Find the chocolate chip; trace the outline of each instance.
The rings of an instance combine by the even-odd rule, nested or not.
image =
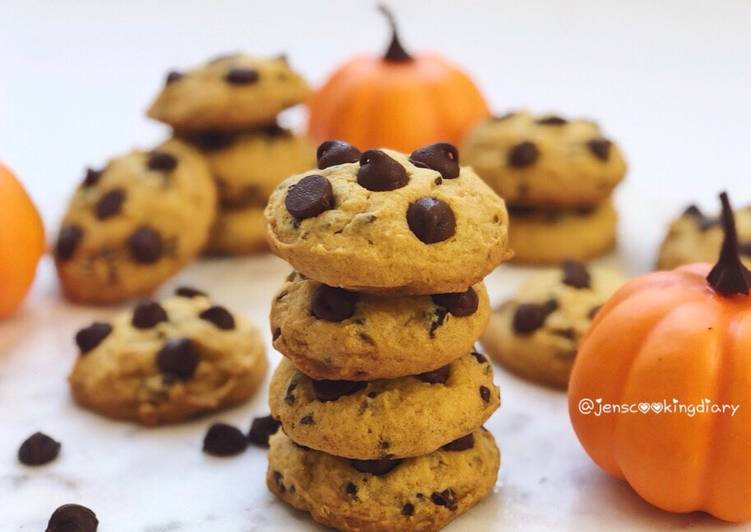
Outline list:
[[[300,420],[300,424],[303,425],[311,425],[315,423],[312,415],[305,415],[307,416],[303,416]]]
[[[332,208],[334,204],[333,190],[329,181],[326,177],[319,175],[310,175],[304,177],[295,184],[289,187],[285,200],[285,208],[298,220],[317,216],[323,212]]]
[[[457,508],[457,502],[455,497],[455,493],[451,489],[447,489],[440,492],[433,492],[430,497],[433,504],[439,506],[443,506],[452,511],[455,511]]]
[[[150,170],[168,172],[174,170],[177,166],[178,162],[176,157],[169,153],[162,151],[154,151],[149,154],[147,166]]]
[[[694,204],[690,204],[684,211],[682,214],[684,216],[688,216],[700,218],[704,216],[702,212],[699,207]]]
[[[340,322],[351,317],[354,313],[358,297],[356,293],[343,289],[321,284],[314,291],[311,302],[311,310],[314,316],[320,319],[333,322]]]
[[[200,318],[213,324],[220,329],[225,330],[232,330],[236,326],[234,317],[227,309],[221,306],[213,305],[199,314]]]
[[[432,371],[419,374],[414,377],[424,382],[432,384],[442,384],[446,383],[449,377],[450,373],[450,365],[446,365],[444,366]]]
[[[458,151],[455,146],[448,143],[436,143],[419,148],[411,153],[409,160],[413,164],[418,167],[431,169],[439,172],[444,179],[452,179],[458,177],[460,172]]]
[[[595,157],[603,161],[607,161],[609,156],[610,150],[612,144],[609,140],[601,138],[597,138],[589,141],[587,145],[590,150]]]
[[[162,255],[163,248],[162,239],[159,233],[150,227],[140,227],[133,232],[129,238],[128,242],[131,258],[136,262],[144,264],[148,264],[156,262]]]
[[[588,314],[588,317],[590,320],[593,319],[602,307],[602,305],[598,305],[591,308]]]
[[[449,205],[441,200],[431,197],[424,197],[409,206],[407,213],[408,226],[418,239],[427,244],[437,243],[452,237],[455,233],[456,222],[454,213]]]
[[[297,386],[296,382],[291,382],[293,383],[290,383],[287,389],[285,396],[285,404],[286,402],[290,406],[294,404],[296,398],[295,397],[293,393],[293,392]]]
[[[461,293],[455,293],[435,294],[431,296],[433,302],[437,305],[446,308],[453,316],[460,317],[470,316],[475,313],[478,307],[479,301],[478,295],[472,287],[466,291]]]
[[[272,478],[277,488],[277,490],[281,493],[285,493],[286,489],[283,483],[283,475],[278,471],[274,471],[272,474]]]
[[[368,473],[377,476],[381,476],[385,475],[391,471],[401,463],[402,459],[387,459],[365,460],[361,460],[351,459],[350,462],[353,468],[362,473]]]
[[[251,84],[259,81],[260,77],[259,73],[257,70],[250,68],[231,68],[225,75],[225,79],[229,84],[242,85]]]
[[[562,282],[567,285],[579,289],[590,288],[590,275],[585,265],[577,261],[571,260],[565,260],[562,265],[563,274],[563,278]]]
[[[62,228],[58,237],[55,249],[55,253],[58,260],[63,261],[69,260],[73,255],[77,247],[84,235],[83,229],[77,225],[71,225]]]
[[[338,140],[329,140],[320,144],[317,150],[317,165],[319,169],[324,169],[333,166],[341,164],[358,162],[362,154],[356,147],[346,142]]]
[[[479,389],[479,393],[482,400],[486,403],[490,402],[491,394],[490,389],[485,386],[480,386]]]
[[[215,423],[209,427],[203,441],[203,451],[214,456],[227,456],[239,454],[245,450],[247,446],[247,439],[240,429],[234,426],[223,423]]]
[[[388,191],[397,189],[405,186],[408,182],[408,178],[404,167],[381,150],[368,150],[362,154],[359,160],[360,166],[357,175],[357,180],[358,184],[367,189],[373,191]]]
[[[103,322],[95,322],[87,327],[78,331],[75,337],[75,341],[82,355],[94,349],[112,332],[112,327],[110,324]]]
[[[411,503],[405,503],[403,506],[401,511],[402,515],[407,516],[411,516],[414,514],[415,508],[413,504]]]
[[[480,353],[476,352],[472,352],[471,355],[476,359],[478,363],[483,364],[488,363],[487,357],[484,355]]]
[[[54,460],[58,455],[62,445],[47,435],[40,432],[36,432],[26,439],[21,445],[18,451],[18,458],[21,463],[31,466],[36,466],[46,464]]]
[[[84,179],[83,178],[82,186],[86,188],[94,186],[98,183],[102,176],[104,172],[103,170],[98,170],[87,167]]]
[[[345,486],[345,493],[353,499],[356,499],[358,490],[356,485],[355,484],[351,482],[347,482]]]
[[[571,340],[575,340],[577,335],[575,329],[568,327],[570,328],[560,328],[552,329],[551,331],[554,335]]]
[[[185,338],[176,338],[168,341],[157,354],[156,359],[156,363],[159,369],[162,373],[172,375],[180,379],[186,380],[192,377],[198,365],[200,358],[197,346],[192,340]]]
[[[336,380],[312,380],[312,387],[317,400],[323,402],[327,402],[334,401],[343,396],[351,395],[367,387],[368,382],[358,381]]]
[[[448,310],[445,308],[437,305],[435,313],[435,317],[430,325],[429,334],[430,338],[435,338],[435,331],[444,324],[446,316],[448,315]]]
[[[208,297],[208,295],[204,292],[194,288],[186,286],[181,286],[174,291],[177,296],[188,298],[199,297]]]
[[[269,447],[269,437],[276,433],[280,426],[280,422],[273,418],[270,414],[269,416],[259,417],[253,419],[248,436],[248,442],[265,447]]]
[[[704,214],[698,206],[691,204],[683,211],[683,216],[693,217],[699,230],[703,232],[713,227],[720,225],[721,221],[719,217],[711,217]]]
[[[45,532],[96,532],[98,527],[99,522],[94,512],[88,508],[77,504],[66,504],[56,509],[50,518]]]
[[[443,446],[441,450],[448,451],[455,451],[455,452],[467,450],[473,448],[475,442],[473,433],[470,433],[449,443]]]
[[[518,334],[528,334],[533,332],[542,326],[549,315],[556,310],[558,306],[556,300],[550,300],[545,303],[541,304],[534,303],[520,304],[515,311],[512,322],[513,330]]]
[[[568,123],[567,119],[554,115],[549,115],[537,120],[536,123],[540,125],[564,125]]]
[[[521,168],[529,166],[535,163],[539,155],[539,151],[536,145],[532,142],[528,141],[524,141],[512,147],[507,156],[507,165],[517,168]]]
[[[188,141],[194,144],[204,151],[218,151],[227,148],[233,143],[236,138],[236,134],[229,132],[214,130],[201,131],[203,132],[192,133],[184,136]]]
[[[147,329],[152,328],[159,323],[168,321],[168,317],[166,311],[159,303],[152,301],[147,301],[139,304],[134,310],[131,322],[132,326],[139,329]]]
[[[117,188],[109,191],[100,198],[95,207],[95,214],[98,220],[103,220],[110,218],[119,214],[126,197],[125,191],[121,188]]]
[[[169,71],[167,75],[165,80],[165,84],[168,85],[177,81],[178,81],[184,77],[184,76],[185,75],[180,72],[176,71]]]
[[[281,335],[282,333],[281,328],[278,327],[274,329],[272,333],[272,341],[274,341],[278,339]]]

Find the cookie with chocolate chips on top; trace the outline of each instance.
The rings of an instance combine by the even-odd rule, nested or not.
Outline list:
[[[586,120],[570,120],[554,115],[534,115],[524,110],[489,119],[476,126],[466,139],[462,149],[462,157],[490,186],[510,204],[540,207],[591,207],[606,199],[625,175],[626,163],[618,145],[605,136],[597,124]]]
[[[599,308],[625,280],[619,273],[613,270],[588,266],[575,261],[567,260],[557,269],[540,272],[532,275],[521,287],[514,297],[500,305],[491,315],[490,322],[480,341],[488,354],[502,365],[526,379],[560,388],[566,388],[580,340],[589,327]]]
[[[331,286],[372,293],[414,295],[465,291],[511,255],[507,242],[508,218],[504,202],[468,167],[459,167],[459,156],[454,147],[443,143],[423,147],[408,155],[386,149],[361,151],[340,141],[326,141],[318,149],[318,167],[283,181],[271,196],[265,214],[268,224],[268,237],[272,250],[305,276]]]
[[[133,297],[149,294],[200,253],[205,246],[216,211],[216,188],[207,166],[200,154],[188,145],[176,140],[170,140],[151,150],[135,150],[111,160],[101,170],[89,170],[80,186],[73,196],[63,219],[55,247],[55,263],[64,293],[71,300],[89,303],[114,303]]]
[[[292,68],[284,56],[265,58],[243,53],[236,53],[218,57],[203,65],[181,71],[172,71],[166,77],[165,84],[148,110],[148,116],[165,123],[180,131],[200,131],[211,130],[234,131],[267,125],[274,122],[275,118],[282,110],[305,101],[311,92],[309,86],[299,73]]]
[[[419,456],[429,453],[477,429],[500,405],[499,388],[494,385],[492,367],[484,356],[472,352],[441,368],[417,375],[371,381],[313,380],[298,370],[284,358],[272,377],[269,394],[270,413],[280,421],[285,434],[298,444],[333,455],[365,460]]]
[[[264,377],[267,365],[263,342],[257,330],[242,317],[211,301],[207,296],[196,290],[181,288],[176,295],[162,302],[146,301],[119,315],[111,323],[97,322],[79,331],[75,339],[80,354],[69,377],[73,397],[80,405],[115,419],[138,421],[146,425],[155,425],[186,420],[196,415],[221,409],[244,402],[254,394]]]
[[[420,296],[384,296],[353,292],[325,285],[292,272],[272,302],[270,320],[274,347],[291,360],[300,371],[315,379],[369,380],[391,378],[432,371],[451,362],[469,351],[486,326],[490,312],[487,293],[483,284],[479,283],[463,292]]]
[[[500,464],[500,453],[491,433],[481,428],[461,438],[459,445],[450,445],[426,455],[402,460],[349,460],[298,446],[281,431],[270,438],[269,464],[267,475],[267,487],[278,497],[295,508],[310,513],[313,519],[324,525],[341,530],[355,530],[377,532],[391,532],[396,530],[427,531],[439,530],[488,495],[495,484]]]

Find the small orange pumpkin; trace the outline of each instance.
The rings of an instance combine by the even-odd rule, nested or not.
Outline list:
[[[383,57],[367,55],[356,56],[337,69],[328,80],[313,96],[309,103],[309,134],[319,142],[333,138],[345,140],[363,149],[387,146],[405,152],[410,152],[417,147],[440,141],[458,144],[471,126],[489,115],[487,103],[473,81],[461,70],[438,55],[431,53],[411,55],[401,45],[393,16],[384,6],[379,8],[388,17],[392,32],[392,38],[389,48]]]
[[[725,240],[718,263],[713,268],[708,264],[693,264],[668,272],[649,273],[625,284],[598,313],[579,350],[569,385],[569,412],[577,436],[592,459],[610,474],[626,480],[643,499],[671,513],[702,510],[729,522],[751,520],[751,321],[751,274],[740,261],[732,209],[726,195],[722,194]],[[690,406],[704,404],[708,410],[726,404],[740,407],[733,416],[729,407],[724,413],[689,411]],[[588,409],[603,411],[604,405],[621,405],[632,412],[596,415]]]

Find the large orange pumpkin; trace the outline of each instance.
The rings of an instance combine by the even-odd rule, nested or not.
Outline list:
[[[438,55],[431,53],[412,55],[406,52],[400,43],[393,17],[389,11],[380,7],[390,20],[393,40],[384,56],[359,55],[353,58],[337,69],[328,80],[313,96],[309,104],[309,134],[319,142],[333,138],[345,140],[363,149],[386,146],[409,153],[417,147],[440,141],[458,144],[471,126],[489,115],[488,107],[479,89],[464,72]]]
[[[733,215],[726,195],[722,194],[725,239],[719,262],[713,268],[708,264],[694,264],[671,271],[646,274],[624,285],[599,311],[579,350],[569,385],[569,412],[577,436],[592,459],[607,472],[628,482],[639,495],[652,504],[674,513],[702,510],[726,521],[751,520],[751,332],[751,275],[739,260]],[[702,405],[711,410],[725,404],[738,406],[737,412],[710,412],[689,414],[690,405]],[[597,415],[584,409],[602,410],[606,405],[620,405],[632,412]],[[666,407],[671,406],[675,411],[667,414]]]

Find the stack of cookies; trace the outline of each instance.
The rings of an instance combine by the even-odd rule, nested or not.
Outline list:
[[[557,264],[565,259],[588,260],[612,249],[616,239],[617,215],[612,198],[612,191],[625,175],[626,164],[618,145],[604,137],[597,123],[584,120],[569,120],[553,115],[536,116],[526,112],[516,112],[489,119],[476,127],[467,138],[463,151],[464,158],[492,188],[509,202],[511,244],[518,262],[538,264]]]
[[[207,253],[237,255],[254,253],[266,249],[263,209],[271,192],[283,178],[309,168],[314,162],[314,150],[308,139],[278,126],[277,117],[280,112],[305,100],[310,91],[306,82],[289,64],[285,56],[262,58],[245,54],[232,54],[215,58],[204,65],[182,72],[169,72],[165,85],[148,111],[148,115],[171,126],[175,136],[187,141],[205,155],[210,170],[218,186],[219,209],[211,231],[206,249]]]
[[[488,359],[472,349],[486,325],[491,311],[482,278],[509,256],[507,244],[508,218],[504,202],[468,167],[459,167],[457,150],[449,144],[432,144],[407,155],[387,149],[363,152],[345,142],[326,141],[318,149],[317,168],[287,179],[274,190],[265,212],[271,249],[295,268],[272,303],[271,324],[274,345],[285,357],[271,380],[269,401],[272,414],[284,428],[271,438],[267,487],[290,506],[309,512],[316,521],[343,530],[437,530],[489,494],[496,481],[500,458],[493,436],[481,426],[499,406],[500,398]]]

